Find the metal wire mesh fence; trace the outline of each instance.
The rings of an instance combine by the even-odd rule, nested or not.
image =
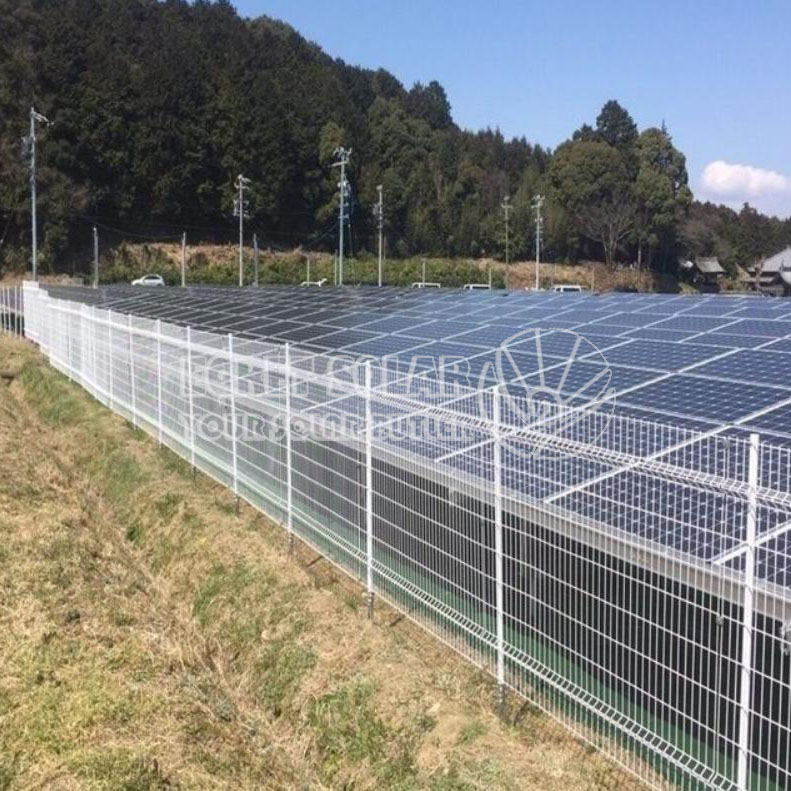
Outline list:
[[[16,336],[22,336],[24,332],[23,321],[22,298],[22,288],[17,286],[0,286],[0,334],[8,334]]]
[[[60,370],[101,401],[306,542],[365,586],[370,608],[378,595],[495,678],[500,691],[512,690],[545,710],[655,788],[782,789],[791,785],[791,450],[722,427],[707,433],[634,419],[601,407],[536,403],[512,380],[481,390],[436,376],[436,371],[405,371],[381,361],[361,360],[206,332],[54,298],[31,284],[24,291],[25,332]]]

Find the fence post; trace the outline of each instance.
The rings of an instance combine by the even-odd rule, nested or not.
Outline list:
[[[372,446],[374,425],[373,421],[372,400],[372,376],[370,360],[365,365],[365,430],[366,504],[365,508],[366,520],[366,586],[368,605],[368,617],[373,619],[374,605],[373,552],[373,473]]]
[[[96,356],[97,338],[96,307],[91,305],[89,310],[90,318],[90,329],[91,363],[91,380],[95,397],[101,401],[98,385]]]
[[[7,331],[6,326],[7,321],[6,318],[7,307],[6,292],[6,287],[0,285],[0,331],[5,332]]]
[[[292,464],[292,421],[291,398],[291,367],[290,344],[286,343],[284,348],[285,360],[285,431],[286,453],[286,523],[288,534],[289,553],[293,550],[294,541],[293,524]]]
[[[233,490],[235,497],[235,510],[238,515],[240,504],[238,490],[237,441],[236,437],[237,431],[236,406],[236,386],[235,379],[236,373],[234,361],[233,335],[229,333],[228,338],[229,366],[229,379],[231,422],[232,463],[233,485]]]
[[[495,596],[496,618],[496,667],[497,689],[497,707],[500,715],[504,715],[505,699],[504,623],[503,537],[502,506],[502,449],[501,426],[501,393],[499,385],[492,389],[493,407],[493,514],[495,553]]]
[[[87,357],[88,357],[87,350],[88,346],[87,337],[87,324],[85,316],[86,315],[87,305],[81,304],[79,311],[80,339],[80,380],[82,385],[85,389],[90,390],[87,377],[88,364]]]
[[[129,338],[129,364],[130,386],[131,407],[133,427],[137,428],[136,397],[135,376],[133,335],[132,318],[132,314],[128,314],[127,326]]]
[[[74,382],[72,363],[72,332],[71,309],[64,308],[61,314],[65,314],[66,338],[66,365],[67,377]]]
[[[107,333],[108,337],[107,350],[108,376],[108,388],[109,408],[114,409],[114,362],[112,350],[113,346],[112,342],[113,338],[112,325],[112,310],[108,308],[107,315]]]
[[[193,478],[196,472],[195,460],[195,434],[194,411],[193,382],[191,328],[188,324],[186,332],[187,338],[187,385],[188,401],[189,423],[189,434],[191,463]]]
[[[157,345],[157,422],[158,442],[161,447],[162,444],[162,433],[163,429],[162,408],[162,368],[161,345],[161,320],[157,318],[156,323]]]
[[[755,581],[757,517],[757,500],[759,453],[759,434],[751,433],[749,439],[748,479],[745,549],[742,639],[738,757],[737,764],[737,788],[741,791],[747,791],[749,786],[751,745],[753,632]]]

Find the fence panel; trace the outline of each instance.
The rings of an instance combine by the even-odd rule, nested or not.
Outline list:
[[[51,363],[115,411],[284,526],[364,585],[370,608],[379,596],[494,677],[501,695],[507,688],[534,702],[653,787],[777,791],[791,786],[791,451],[735,432],[707,432],[554,405],[524,420],[527,405],[506,388],[448,393],[430,371],[409,374],[294,347],[238,338],[56,300],[32,283],[13,297],[0,290],[0,327],[9,332],[8,314],[23,303],[25,333],[37,341]]]

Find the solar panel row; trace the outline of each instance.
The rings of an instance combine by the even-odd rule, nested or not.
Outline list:
[[[225,288],[145,289],[120,286],[96,289],[48,287],[50,295],[211,332],[230,332],[240,339],[288,342],[310,352],[408,360],[411,372],[472,386],[494,384],[500,376],[510,380],[510,392],[543,390],[568,403],[597,397],[614,387],[616,394],[614,413],[712,432],[758,430],[769,443],[791,442],[791,302],[743,297],[610,294],[603,296],[516,292],[471,292],[384,288]],[[720,529],[730,504],[714,495],[694,497],[680,485],[659,481],[641,494],[629,472],[589,459],[568,459],[555,463],[511,459],[506,453],[506,476],[510,487],[534,497],[550,497],[561,506],[629,532],[639,524],[643,537],[708,560],[739,545],[740,536]],[[471,441],[469,449],[450,439],[410,446],[457,472],[485,476],[492,446]],[[323,404],[319,393],[304,400],[304,408],[360,412],[353,398]],[[633,437],[613,437],[611,441],[647,453],[662,452],[638,433]],[[706,462],[711,474],[730,474],[730,460],[718,456]],[[776,579],[791,579],[789,569],[766,570]],[[770,513],[762,515],[761,530],[769,529],[776,522]],[[499,351],[507,342],[510,354],[506,357]],[[459,402],[460,414],[472,406]]]

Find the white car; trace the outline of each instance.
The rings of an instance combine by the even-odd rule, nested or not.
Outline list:
[[[165,284],[164,280],[161,275],[155,274],[147,274],[132,281],[132,285],[145,286],[164,286]]]
[[[555,285],[551,290],[556,293],[581,293],[583,290],[582,286],[575,284],[564,284],[560,285]]]

